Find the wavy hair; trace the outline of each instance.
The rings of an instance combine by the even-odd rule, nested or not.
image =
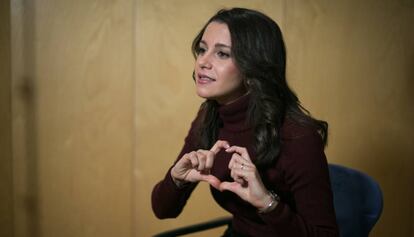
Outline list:
[[[241,8],[219,10],[205,25],[194,39],[192,45],[192,53],[196,59],[199,49],[199,45],[207,25],[212,22],[225,23],[230,31],[232,45],[231,52],[234,58],[236,65],[240,71],[251,98],[248,108],[248,120],[254,130],[254,146],[256,154],[255,164],[258,168],[267,166],[276,161],[280,151],[281,143],[280,131],[285,118],[290,118],[302,125],[314,127],[319,133],[325,145],[327,141],[327,132],[328,126],[327,122],[312,118],[307,110],[301,106],[299,99],[289,87],[286,80],[286,50],[281,31],[277,23],[263,13],[253,10]],[[200,137],[199,146],[207,150],[214,144],[218,137],[218,130],[221,123],[218,113],[218,102],[208,99],[201,106],[201,121],[197,132]]]

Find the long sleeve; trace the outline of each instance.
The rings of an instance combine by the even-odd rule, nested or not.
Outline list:
[[[186,187],[177,187],[172,178],[170,172],[173,166],[171,166],[168,170],[163,180],[157,183],[153,189],[151,198],[152,204],[152,208],[155,215],[160,219],[171,218],[175,218],[180,214],[184,207],[188,199],[193,191],[197,185],[197,183],[193,183],[185,186]],[[193,132],[195,125],[196,119],[193,123],[187,136],[185,139],[185,143],[174,164],[186,153],[196,150],[194,132]]]
[[[192,184],[182,188],[178,188],[175,184],[170,174],[170,168],[164,179],[157,184],[154,188],[152,192],[152,208],[155,215],[160,219],[170,218],[174,218],[178,216],[181,212],[185,205],[192,192],[197,184]]]
[[[315,130],[299,137],[290,138],[284,141],[282,153],[279,161],[283,172],[284,179],[290,190],[290,195],[293,200],[294,205],[288,205],[282,200],[274,210],[269,213],[260,215],[263,221],[268,225],[280,236],[317,237],[335,237],[339,236],[333,204],[333,198],[329,180],[329,174],[327,161],[323,149],[323,145],[320,137]]]

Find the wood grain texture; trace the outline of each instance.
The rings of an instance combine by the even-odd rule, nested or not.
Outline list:
[[[289,79],[301,98],[303,103],[317,117],[327,120],[330,124],[330,139],[327,151],[328,157],[331,162],[343,164],[362,170],[376,179],[383,189],[385,203],[383,215],[370,236],[414,236],[412,228],[414,191],[412,187],[414,169],[413,128],[411,124],[414,118],[413,99],[414,71],[412,62],[414,58],[414,33],[411,28],[414,17],[414,7],[407,1],[302,1],[291,1],[287,4],[285,35],[287,39],[289,62]]]
[[[14,93],[14,148],[15,152],[14,171],[16,183],[15,203],[16,217],[16,236],[132,236],[131,166],[133,155],[133,123],[132,32],[132,1],[120,1],[15,1],[14,10],[13,33],[14,73],[13,77]]]
[[[12,135],[11,124],[12,126],[11,113],[11,53],[10,14],[10,2],[6,1],[1,1],[0,4],[0,214],[0,236],[9,237],[13,237],[13,190],[12,167]]]

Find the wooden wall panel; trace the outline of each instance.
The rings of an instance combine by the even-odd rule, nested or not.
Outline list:
[[[132,32],[133,2],[128,0],[112,1],[79,0],[75,1],[13,1],[13,117],[15,197],[15,236],[53,237],[58,236],[131,236],[132,232],[131,190],[132,186],[131,167],[133,155],[133,84],[132,55],[133,36]]]
[[[289,60],[289,79],[301,98],[305,106],[317,116],[330,122],[330,139],[327,153],[330,161],[359,169],[374,177],[380,184],[383,190],[385,204],[383,214],[371,236],[413,236],[414,192],[412,185],[414,178],[414,130],[412,124],[414,118],[413,99],[414,80],[413,75],[414,43],[414,32],[411,27],[414,20],[414,3],[407,1],[301,1],[289,1],[286,8],[285,33],[287,41]]]
[[[12,192],[13,188],[12,171],[12,150],[11,111],[11,55],[10,26],[10,1],[1,1],[0,4],[0,214],[0,236],[9,237],[13,237],[13,196]]]

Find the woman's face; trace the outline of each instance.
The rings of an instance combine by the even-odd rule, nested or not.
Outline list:
[[[211,22],[206,28],[199,45],[198,54],[195,65],[195,69],[196,91],[199,96],[208,99],[213,99],[222,104],[228,104],[240,97],[246,92],[243,82],[241,74],[238,68],[236,67],[231,48],[231,38],[229,30],[225,23]]]

